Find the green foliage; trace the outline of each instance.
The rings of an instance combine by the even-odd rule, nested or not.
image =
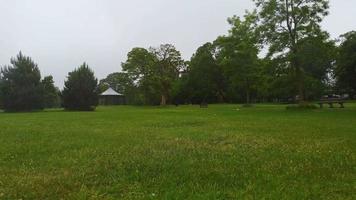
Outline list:
[[[236,94],[243,94],[246,100],[245,102],[249,105],[252,93],[257,91],[257,87],[259,84],[259,79],[260,63],[258,57],[259,50],[258,47],[258,36],[256,30],[256,17],[255,13],[249,13],[245,15],[244,20],[242,20],[238,17],[234,16],[228,20],[232,27],[228,35],[219,37],[215,42],[218,47],[217,59],[224,71],[228,84],[231,98],[236,100]]]
[[[215,58],[215,51],[216,49],[214,45],[210,43],[207,43],[202,46],[198,48],[197,52],[193,55],[189,64],[187,72],[187,84],[185,89],[190,91],[189,98],[191,102],[195,103],[208,102],[223,102],[225,97],[224,86],[224,80],[222,68],[218,64]]]
[[[173,83],[172,92],[171,97],[172,95],[172,103],[176,105],[183,104],[192,103],[192,95],[194,92],[193,88],[189,85],[190,76],[190,72],[189,74],[187,70],[181,72],[181,74],[178,80],[177,80]],[[188,60],[185,64],[187,67],[188,68],[189,68],[189,64]]]
[[[339,55],[337,59],[337,65],[335,75],[336,75],[337,83],[339,90],[343,92],[347,92],[351,93],[356,94],[356,31],[353,31],[342,35],[342,42],[339,48]]]
[[[170,98],[172,93],[173,84],[179,77],[180,71],[184,69],[184,62],[179,51],[171,44],[164,44],[157,48],[150,48],[150,50],[155,57],[156,61],[152,67],[153,72],[152,77],[158,86],[159,91],[161,95],[161,99],[160,104],[162,105],[166,105]]]
[[[299,65],[303,72],[303,81],[304,87],[303,92],[305,99],[310,100],[319,99],[323,94],[327,93],[332,81],[330,78],[333,71],[336,54],[336,48],[334,42],[329,40],[328,35],[319,35],[315,37],[307,37],[299,41],[298,46],[297,44],[298,52],[296,58],[299,62]],[[263,96],[271,101],[285,101],[289,99],[291,101],[296,99],[294,97],[297,92],[297,82],[294,69],[289,67],[288,64],[289,61],[288,56],[278,56],[271,58],[266,57],[263,61],[262,82],[258,88]]]
[[[25,56],[20,52],[17,57],[11,59],[11,65],[1,68],[1,79],[0,90],[3,107],[6,111],[14,112],[15,111],[26,111],[39,110],[43,109],[43,87],[41,83],[41,77],[40,70],[30,57]]]
[[[305,84],[304,79],[304,72],[299,59],[298,58],[299,52],[298,45],[300,41],[308,37],[316,37],[323,34],[320,27],[323,17],[328,14],[329,2],[328,0],[311,0],[307,1],[303,0],[254,0],[256,3],[259,21],[261,22],[258,28],[263,40],[269,47],[269,52],[268,56],[285,56],[287,59],[285,65],[291,68],[295,77],[293,80],[292,84],[295,85],[299,95],[300,100],[303,101],[304,97]]]
[[[288,110],[312,110],[320,108],[317,105],[305,102],[301,103],[292,105],[289,105],[285,108]]]
[[[227,20],[231,26],[228,34],[217,38],[213,43],[207,43],[199,48],[189,62],[184,63],[179,52],[173,46],[168,44],[155,48],[146,49],[142,48],[134,48],[128,55],[127,61],[121,65],[128,78],[125,82],[130,82],[130,93],[134,103],[154,105],[172,103],[198,103],[204,101],[213,103],[218,102],[244,102],[249,103],[259,101],[272,101],[276,102],[312,100],[317,99],[324,94],[332,92],[334,85],[333,76],[336,53],[335,43],[329,39],[329,35],[321,29],[320,24],[324,17],[328,14],[329,4],[328,0],[254,0],[257,7],[253,12],[247,12],[243,18],[233,16]],[[259,55],[262,48],[268,48],[268,54],[262,60]]]
[[[129,74],[128,73],[120,72],[116,72],[118,73],[113,73],[108,75],[105,79],[100,80],[99,87],[100,94],[106,90],[110,87],[112,88],[121,94],[125,95],[125,102],[128,104],[139,104],[141,103],[137,103],[137,97],[139,92],[134,83],[134,80],[130,78]]]
[[[327,35],[319,35],[314,37],[307,37],[299,41],[297,46],[298,50],[296,57],[300,66],[304,73],[304,80],[305,86],[304,91],[304,95],[307,100],[314,99],[318,99],[326,92],[327,85],[330,81],[329,79],[333,69],[336,57],[336,48],[334,42],[329,40]]]
[[[60,92],[58,88],[54,86],[53,76],[47,76],[43,78],[42,83],[44,90],[44,97],[43,95],[44,107],[47,108],[52,108],[59,107],[60,105]]]
[[[115,73],[113,73],[108,75],[105,79],[100,80],[99,84],[100,92],[104,92],[106,90],[110,87],[114,89],[118,92],[122,94],[126,94],[130,87],[133,87],[134,83],[132,81],[129,77],[127,73],[119,72]]]
[[[297,60],[299,60],[300,65],[306,75],[309,75],[321,81],[327,80],[327,74],[331,71],[333,66],[333,62],[335,61],[336,49],[334,42],[329,40],[329,35],[316,35],[318,36],[304,38],[304,39],[300,40],[297,46],[298,50]]]
[[[295,85],[291,84],[294,78],[292,74],[291,69],[285,66],[285,57],[278,57],[273,59],[266,58],[261,61],[260,84],[257,89],[258,91],[259,97],[265,101],[274,102],[286,102],[290,101],[294,99],[293,97],[295,93]]]
[[[302,39],[306,37],[315,36],[319,35],[321,31],[320,24],[325,16],[328,14],[329,4],[328,0],[270,0],[253,0],[256,4],[260,23],[259,30],[263,40],[270,45],[269,52],[270,54],[281,53],[287,51],[294,51],[295,45]]]
[[[164,44],[154,48],[134,48],[128,53],[126,62],[122,63],[123,72],[109,74],[105,79],[101,80],[97,91],[102,92],[110,86],[125,95],[128,103],[133,104],[157,105],[207,102],[211,103],[234,102],[243,102],[247,104],[254,102],[277,102],[315,100],[326,94],[339,92],[352,94],[356,92],[355,60],[356,32],[351,32],[343,35],[341,46],[337,48],[334,41],[330,40],[329,35],[321,29],[320,23],[328,13],[329,5],[329,0],[253,0],[257,8],[252,12],[247,12],[243,18],[233,16],[227,20],[231,27],[227,35],[220,36],[213,43],[209,42],[198,48],[189,62],[184,62],[179,51],[172,44]],[[53,107],[56,97],[53,80],[43,80],[45,107]],[[8,102],[12,103],[7,96],[9,86],[5,78],[0,75],[0,106]],[[80,82],[72,83],[71,87],[82,87]],[[268,49],[267,54],[263,59],[261,53]],[[30,94],[42,96],[41,91]],[[81,104],[87,104],[76,100],[69,100]],[[95,100],[90,100],[94,106]]]
[[[156,61],[155,57],[152,53],[147,50],[143,48],[134,48],[128,53],[127,57],[127,61],[124,63],[122,63],[122,67],[123,71],[127,72],[130,78],[131,79],[139,85],[145,84],[144,83],[146,78],[147,80],[151,74],[152,70],[151,69],[154,64]]]
[[[130,52],[128,54],[128,58],[126,62],[122,64],[123,71],[128,74],[129,79],[135,86],[137,88],[136,101],[143,104],[158,104],[165,105],[170,99],[172,95],[174,83],[178,80],[180,71],[184,68],[184,62],[181,57],[180,52],[176,50],[174,46],[169,44],[159,46],[159,48],[150,48],[149,50],[142,48],[135,48]]]
[[[63,105],[65,109],[70,110],[89,111],[94,110],[98,103],[98,92],[97,88],[98,82],[94,75],[94,73],[85,62],[83,65],[68,74],[67,82],[65,82],[65,86],[62,92],[63,101]]]
[[[128,74],[129,80],[134,83],[136,93],[134,95],[135,97],[133,101],[134,104],[155,104],[153,105],[159,104],[159,94],[158,90],[157,81],[154,80],[153,75],[153,67],[157,61],[157,60],[153,54],[147,50],[143,48],[134,48],[128,53],[127,57],[128,57],[126,62],[122,64],[122,68],[124,72]]]

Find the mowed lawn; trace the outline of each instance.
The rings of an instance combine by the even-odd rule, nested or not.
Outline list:
[[[261,105],[251,108],[241,108],[237,105],[210,105],[208,109],[201,109],[196,106],[165,107],[134,107],[128,106],[100,107],[94,112],[66,112],[59,110],[50,110],[43,112],[11,114],[0,112],[0,199],[334,199],[356,199],[356,104],[346,104],[346,109],[327,109],[308,111],[287,111],[284,105]]]

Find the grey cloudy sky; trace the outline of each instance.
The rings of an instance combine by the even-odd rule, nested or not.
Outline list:
[[[188,59],[201,44],[213,40],[219,35],[225,34],[229,27],[225,20],[229,17],[235,15],[243,15],[245,10],[253,8],[252,0],[0,0],[0,66],[9,64],[10,58],[15,56],[20,50],[26,55],[31,56],[39,66],[43,75],[53,75],[57,86],[62,87],[67,73],[86,61],[95,72],[98,78],[104,78],[107,74],[121,70],[120,64],[126,59],[127,52],[134,47],[142,47],[157,46],[163,43],[172,43],[181,51],[184,58]],[[323,27],[330,32],[333,38],[348,31],[356,30],[356,0],[331,0],[331,13],[323,23]]]

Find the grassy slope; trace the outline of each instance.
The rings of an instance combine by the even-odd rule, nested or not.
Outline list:
[[[311,111],[286,111],[283,106],[262,105],[252,108],[237,110],[235,105],[210,106],[207,110],[194,107],[163,108],[143,107],[101,107],[96,112],[86,113],[51,111],[36,113],[8,114],[0,113],[0,199],[13,199],[17,198],[30,199],[161,199],[226,199],[242,197],[253,199],[269,198],[276,199],[351,199],[356,197],[356,104],[348,105],[346,109],[327,109]]]

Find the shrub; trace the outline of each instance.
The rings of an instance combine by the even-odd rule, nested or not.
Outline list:
[[[44,98],[43,96],[44,106],[46,108],[52,108],[59,107],[60,105],[60,99],[59,95],[60,91],[59,90],[54,84],[53,77],[51,76],[47,76],[43,78],[42,82],[44,90]]]
[[[297,104],[289,105],[285,108],[288,110],[311,110],[320,108],[316,105],[311,103],[307,103],[306,102]]]
[[[240,107],[245,108],[250,108],[255,106],[252,104],[244,104]]]
[[[68,79],[65,83],[65,86],[62,92],[63,105],[66,110],[89,111],[93,111],[98,104],[98,92],[97,88],[98,84],[98,80],[95,78],[94,73],[88,66],[85,62],[83,65],[68,74]]]

